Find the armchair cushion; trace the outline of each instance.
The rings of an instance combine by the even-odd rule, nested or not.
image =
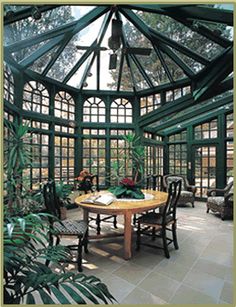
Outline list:
[[[224,196],[210,196],[212,197],[208,197],[207,201],[209,204],[213,204],[219,206],[223,206],[224,204],[224,200],[225,200]]]

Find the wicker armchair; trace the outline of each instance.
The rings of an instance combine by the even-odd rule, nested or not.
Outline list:
[[[208,190],[207,195],[208,196],[207,201],[207,211],[205,212],[209,213],[209,209],[215,213],[220,213],[221,219],[223,220],[226,218],[233,218],[233,182],[231,182],[223,189],[212,189]]]
[[[181,180],[182,184],[182,188],[181,192],[177,205],[181,205],[189,203],[193,204],[192,205],[193,208],[194,206],[194,202],[195,198],[196,188],[195,186],[190,185],[186,177],[182,176],[183,175],[168,174],[163,177],[163,187],[164,191],[168,191],[168,187],[171,182]]]

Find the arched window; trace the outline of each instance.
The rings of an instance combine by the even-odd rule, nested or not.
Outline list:
[[[4,99],[7,101],[11,103],[14,103],[14,79],[11,71],[9,67],[5,62],[4,65]]]
[[[131,103],[128,100],[120,98],[112,102],[111,107],[111,114],[110,121],[113,123],[132,123],[132,107]]]
[[[106,110],[105,107],[105,103],[100,99],[96,97],[91,97],[84,102],[83,111],[83,121],[86,122],[96,122],[104,123],[105,121],[105,114]]]
[[[23,97],[23,109],[28,110],[26,111],[31,111],[44,114],[49,114],[49,95],[47,90],[44,85],[38,82],[34,81],[30,81],[25,84],[24,88]]]
[[[74,120],[75,118],[75,103],[71,95],[63,91],[61,91],[55,95],[55,114],[53,114],[57,117],[64,118],[62,119]]]

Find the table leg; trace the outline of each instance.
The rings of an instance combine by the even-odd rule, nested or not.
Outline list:
[[[88,210],[84,209],[83,210],[83,219],[86,224],[88,224],[89,220],[89,214]],[[88,230],[89,232],[89,228],[88,226]]]
[[[131,242],[132,230],[131,219],[132,215],[131,212],[126,212],[124,215],[124,256],[125,260],[127,260],[131,258]]]

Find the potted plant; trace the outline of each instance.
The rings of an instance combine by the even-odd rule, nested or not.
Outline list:
[[[59,200],[61,215],[61,220],[67,219],[66,218],[67,214],[67,207],[71,205],[70,199],[69,196],[71,194],[73,187],[72,185],[66,184],[65,184],[61,181],[57,183],[56,184],[56,193]]]
[[[119,159],[122,162],[120,163],[115,162],[112,167],[112,174],[111,176],[113,179],[116,178],[117,184],[109,188],[109,191],[114,194],[118,198],[128,198],[143,199],[144,195],[140,188],[140,184],[142,180],[144,159],[144,147],[140,143],[140,137],[132,133],[123,136],[127,146],[123,149],[120,150],[119,155]],[[125,174],[130,165],[132,165],[133,173],[133,179],[127,177],[123,178],[120,177],[120,172]]]

